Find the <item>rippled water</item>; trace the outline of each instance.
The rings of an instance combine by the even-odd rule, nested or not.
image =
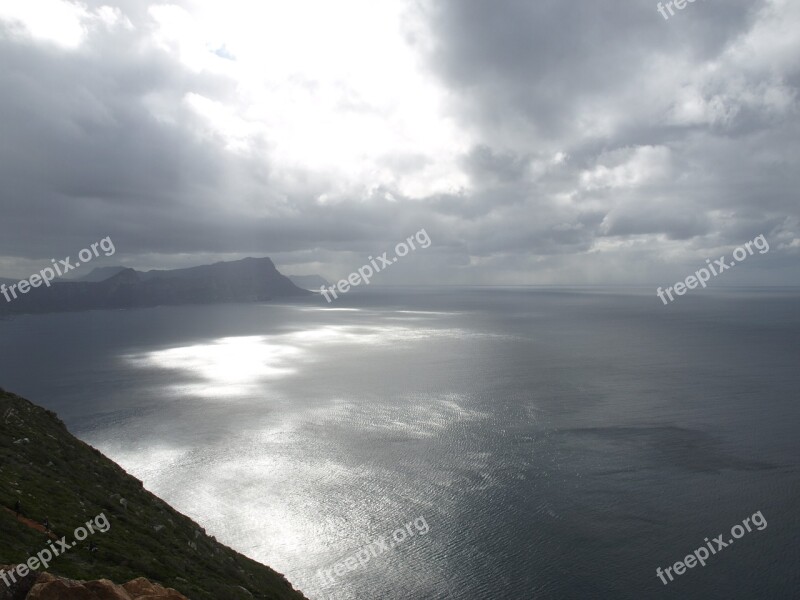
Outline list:
[[[708,291],[665,308],[648,290],[448,289],[354,292],[330,307],[325,303],[177,307],[29,317],[0,322],[0,384],[60,413],[71,429],[142,479],[147,487],[196,520],[220,540],[282,572],[311,599],[744,598],[793,598],[798,586],[798,422],[799,294],[791,291]],[[655,574],[760,509],[769,524],[664,587]],[[325,586],[317,574],[422,515],[429,526]]]

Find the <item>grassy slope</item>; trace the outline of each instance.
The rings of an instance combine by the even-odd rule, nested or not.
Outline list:
[[[205,534],[198,525],[143,488],[140,482],[98,451],[72,436],[55,414],[0,389],[0,504],[13,509],[15,499],[20,499],[22,510],[27,517],[40,522],[49,517],[51,527],[57,534],[71,540],[74,529],[104,512],[112,525],[108,532],[95,534],[55,559],[47,570],[58,575],[79,579],[107,578],[120,583],[142,576],[178,590],[193,600],[243,599],[252,598],[276,600],[304,599],[280,574],[229,549]],[[19,563],[46,547],[44,535],[18,522],[15,515],[0,508],[0,564]],[[87,549],[90,539],[100,547],[93,557]],[[30,443],[13,443],[27,437]],[[120,497],[128,501],[127,508],[120,503]],[[156,533],[155,526],[164,526]]]

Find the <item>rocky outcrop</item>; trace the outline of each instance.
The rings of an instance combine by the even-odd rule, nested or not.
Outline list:
[[[24,578],[17,578],[17,582],[0,590],[0,600],[188,600],[185,596],[173,589],[167,588],[143,578],[138,578],[119,586],[106,579],[91,581],[79,581],[58,577],[48,573],[30,573]],[[13,566],[1,567],[4,571],[13,569]]]

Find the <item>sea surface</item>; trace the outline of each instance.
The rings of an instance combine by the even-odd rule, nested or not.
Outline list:
[[[197,306],[26,316],[0,321],[0,385],[57,412],[75,434],[100,449],[219,540],[281,572],[312,600],[483,599],[791,599],[800,595],[800,515],[800,292],[795,289],[703,289],[664,307],[651,289],[467,288],[368,288],[348,293],[329,306],[321,297],[295,303]],[[732,527],[760,510],[766,522],[666,585],[655,575],[721,534],[727,544]],[[361,566],[326,581],[319,575],[382,537],[394,542]],[[396,543],[390,536],[399,528],[412,533]]]

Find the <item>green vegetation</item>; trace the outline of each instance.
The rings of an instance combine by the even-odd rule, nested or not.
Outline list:
[[[225,547],[206,534],[201,527],[143,488],[142,483],[95,449],[72,436],[55,414],[0,389],[0,505],[10,509],[0,508],[0,564],[16,564],[47,547],[44,534],[20,522],[12,511],[18,499],[24,516],[40,523],[47,517],[53,532],[72,541],[73,530],[104,512],[112,525],[109,531],[92,535],[54,560],[47,570],[54,574],[75,579],[88,580],[104,578],[120,583],[142,576],[168,587],[174,588],[193,600],[243,599],[300,600],[304,598],[278,573]],[[90,553],[88,547],[92,540],[98,545],[98,551]]]

